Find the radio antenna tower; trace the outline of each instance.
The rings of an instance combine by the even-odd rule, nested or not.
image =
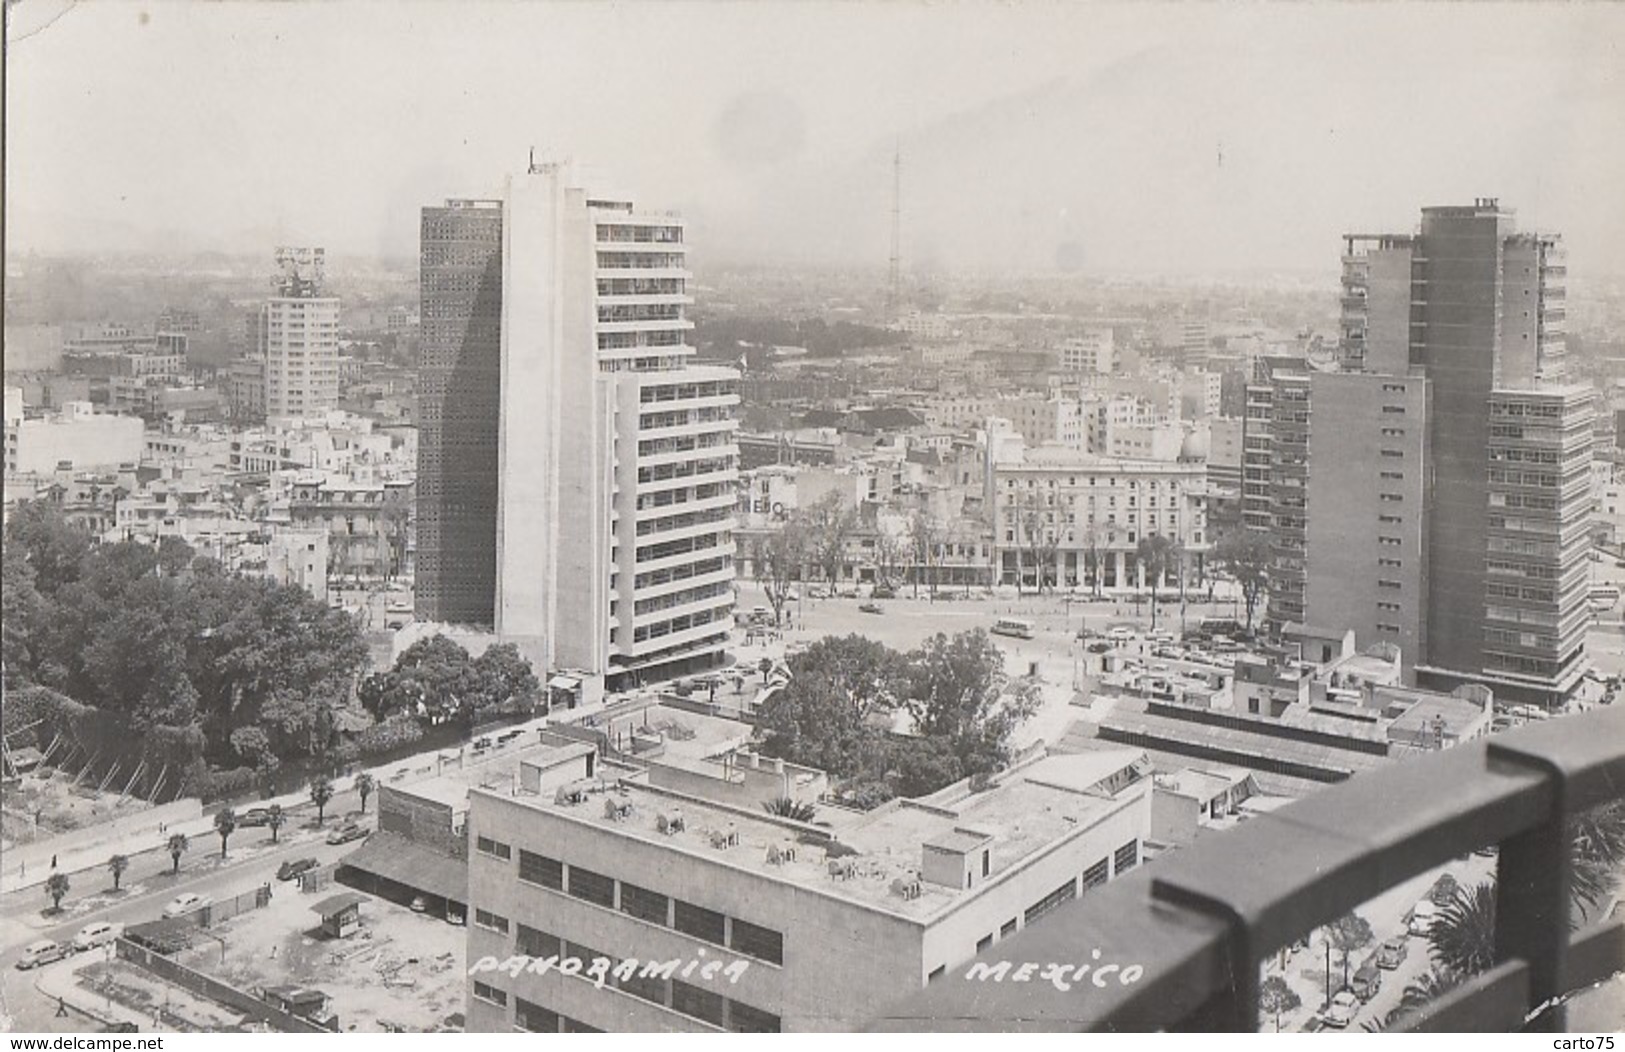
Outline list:
[[[901,156],[899,135],[894,151],[894,179],[891,216],[891,233],[886,318],[888,324],[896,321],[901,305],[901,203]]]

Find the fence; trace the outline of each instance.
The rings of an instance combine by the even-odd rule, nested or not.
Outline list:
[[[147,971],[155,976],[241,1012],[247,1017],[266,1024],[281,1032],[310,1033],[328,1033],[326,1029],[274,1006],[231,985],[190,968],[151,950],[139,946],[121,937],[116,944],[117,957]]]

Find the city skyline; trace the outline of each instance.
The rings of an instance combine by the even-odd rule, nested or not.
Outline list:
[[[1621,14],[1598,7],[1445,12],[1427,7],[1199,10],[1094,5],[1066,9],[803,5],[766,11],[709,5],[631,7],[410,5],[386,22],[375,7],[164,6],[145,14],[105,4],[71,9],[30,1],[9,12],[8,252],[255,251],[274,243],[324,244],[337,255],[413,256],[422,201],[497,191],[491,173],[515,169],[526,155],[588,163],[594,184],[629,188],[684,214],[711,262],[884,266],[888,254],[892,150],[902,144],[904,269],[1201,273],[1328,272],[1326,246],[1349,229],[1390,229],[1417,206],[1491,196],[1519,203],[1524,223],[1567,232],[1576,275],[1625,273],[1625,208],[1614,193],[1625,158],[1607,144],[1624,140],[1620,84],[1605,58]],[[655,99],[643,94],[641,72],[677,52],[692,57]],[[193,78],[159,76],[179,63],[197,66]],[[615,61],[602,61],[601,40],[616,42]]]

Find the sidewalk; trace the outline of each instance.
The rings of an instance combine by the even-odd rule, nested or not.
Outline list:
[[[214,816],[220,808],[206,806],[204,814],[199,819],[169,825],[161,834],[100,842],[60,854],[54,869],[48,866],[30,867],[23,873],[8,865],[0,873],[0,894],[42,886],[53,872],[61,872],[73,877],[93,870],[103,875],[108,861],[113,854],[132,856],[165,849],[169,836],[180,833],[195,841],[214,836]],[[302,811],[314,808],[306,791],[302,789],[285,795],[253,803],[254,808],[280,804],[285,811]],[[333,779],[335,795],[348,791],[353,787],[353,776]],[[382,768],[372,772],[375,778],[382,782]]]
[[[135,1025],[143,1030],[153,1029],[153,1019],[115,1001],[99,996],[79,984],[77,978],[78,969],[93,962],[91,955],[82,954],[71,958],[56,967],[48,966],[37,973],[33,985],[40,994],[52,1001],[58,1001],[70,1009],[105,1026],[126,1023]]]

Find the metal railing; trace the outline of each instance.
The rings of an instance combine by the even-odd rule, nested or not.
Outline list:
[[[1493,966],[1406,1017],[1403,1027],[1419,1031],[1559,1031],[1565,1015],[1560,998],[1625,969],[1625,920],[1604,921],[1570,935],[1570,817],[1625,796],[1625,709],[1608,708],[1553,720],[1361,775],[1180,851],[1058,910],[1042,923],[1002,940],[871,1024],[878,1030],[1010,1031],[1256,1031],[1260,966],[1274,952],[1405,881],[1480,848],[1498,844]],[[1109,964],[1121,969],[1105,983],[1076,966]],[[1071,981],[1047,968],[1070,965]]]

